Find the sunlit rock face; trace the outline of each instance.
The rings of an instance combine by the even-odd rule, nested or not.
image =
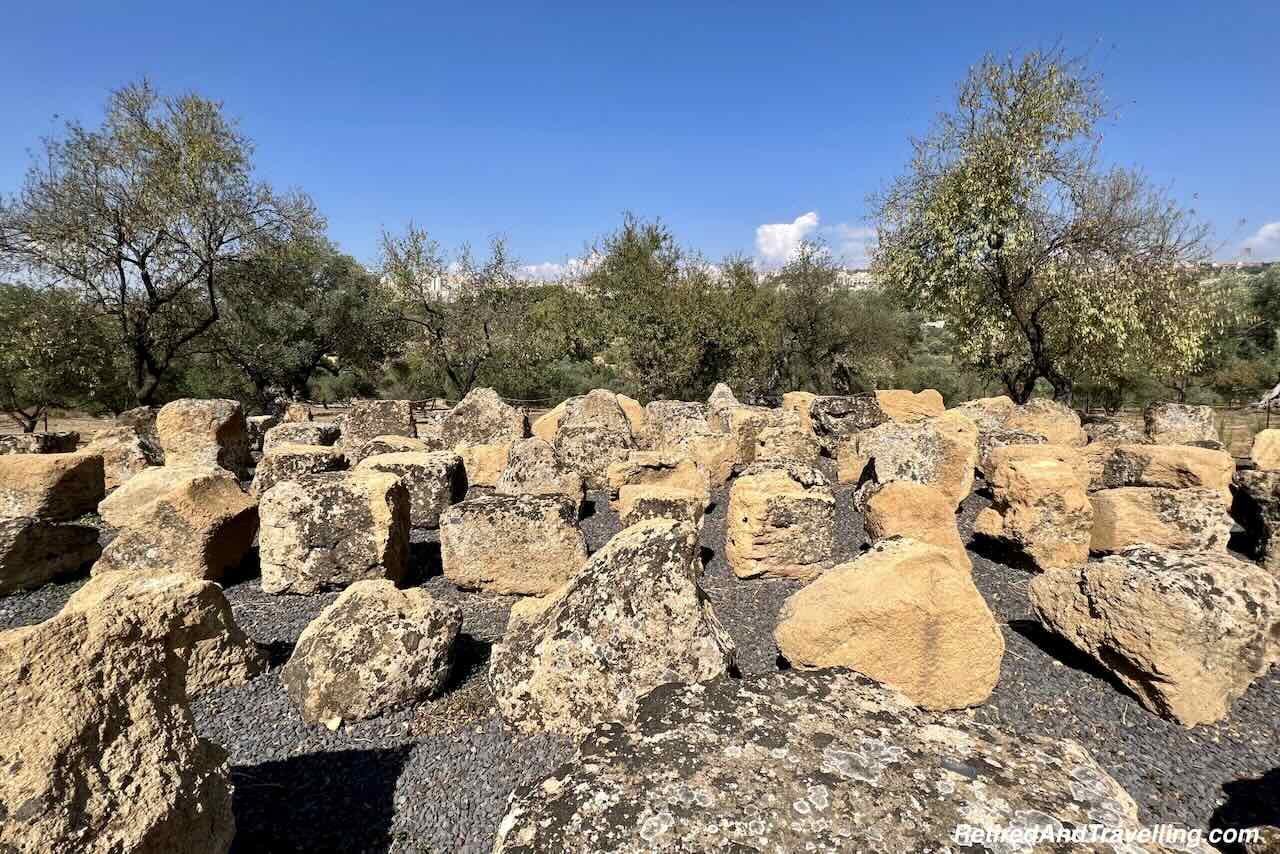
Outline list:
[[[1053,832],[1094,823],[1135,831],[1139,826],[1134,800],[1075,742],[1011,734],[976,723],[962,714],[934,714],[915,709],[902,696],[850,671],[830,670],[807,674],[790,671],[751,680],[720,679],[702,685],[663,685],[642,701],[633,724],[605,723],[586,735],[575,758],[542,781],[518,790],[500,827],[495,852],[524,852],[887,851],[966,850],[953,839],[958,827],[1037,827]],[[1051,850],[1114,852],[1110,843],[1083,843]]]

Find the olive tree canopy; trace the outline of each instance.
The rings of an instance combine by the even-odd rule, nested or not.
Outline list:
[[[263,238],[284,239],[291,233],[320,227],[309,200],[300,195],[282,196],[252,177],[251,144],[224,115],[220,104],[193,94],[163,98],[146,82],[125,86],[111,95],[102,125],[95,130],[70,121],[60,137],[48,139],[30,167],[21,191],[0,209],[0,248],[27,284],[75,289],[112,320],[114,344],[129,355],[129,385],[139,403],[151,403],[175,359],[219,320],[219,293],[229,272]]]
[[[1142,369],[1182,374],[1197,367],[1214,314],[1197,265],[1207,258],[1206,229],[1135,171],[1102,168],[1098,161],[1099,125],[1106,115],[1097,78],[1057,51],[1001,62],[989,57],[972,69],[960,88],[955,109],[940,116],[931,134],[915,142],[910,169],[874,201],[880,241],[872,256],[876,277],[915,308],[956,328],[961,361],[1004,383],[1013,399],[1026,401],[1039,378],[1050,382],[1058,399],[1069,399],[1075,378]]]

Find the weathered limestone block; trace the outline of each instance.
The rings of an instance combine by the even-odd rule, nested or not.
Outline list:
[[[100,556],[99,531],[92,526],[53,522],[32,517],[0,518],[0,595],[36,588],[55,580],[75,573]]]
[[[442,514],[440,521],[441,558],[445,577],[460,587],[504,594],[545,595],[562,586],[587,562],[586,540],[577,526],[577,507],[572,500],[560,496],[492,495],[467,500],[452,506]]]
[[[850,671],[800,672],[793,670],[752,679],[721,678],[702,686],[663,685],[638,704],[634,724],[602,723],[579,744],[576,756],[547,779],[518,788],[500,825],[494,854],[606,851],[620,853],[733,851],[919,852],[966,849],[949,843],[960,826],[1054,831],[1100,823],[1117,835],[1147,830],[1131,797],[1075,742],[1006,731],[974,722],[968,715],[921,712],[900,695]],[[1071,845],[1071,851],[1114,854],[1111,843]]]
[[[449,506],[464,499],[467,489],[467,481],[461,456],[452,451],[416,452],[383,454],[367,458],[360,463],[357,469],[383,472],[399,477],[407,490],[410,503],[410,523],[413,528],[428,529],[438,528],[441,513]]]
[[[389,454],[412,452],[420,452],[432,450],[422,438],[387,435],[373,438],[361,445],[355,454],[356,460],[363,461],[374,456]]]
[[[537,436],[517,441],[511,446],[505,467],[495,486],[495,492],[508,495],[557,495],[569,498],[577,506],[581,506],[585,498],[585,487],[582,476],[559,462],[552,446]]]
[[[1041,623],[1102,663],[1151,711],[1189,727],[1226,718],[1232,702],[1280,657],[1280,582],[1255,566],[1224,554],[1179,552],[1138,546],[1083,566],[1050,572],[1033,579],[1028,590],[1032,606]]]
[[[360,452],[365,443],[377,437],[392,436],[417,437],[411,403],[407,400],[353,400],[344,422],[342,430],[342,440],[343,448],[353,466],[361,462]]]
[[[623,485],[618,502],[620,521],[623,529],[650,519],[670,519],[687,522],[700,530],[707,503],[703,494],[692,490],[655,484]]]
[[[893,420],[882,407],[875,393],[868,392],[854,395],[828,395],[815,397],[810,404],[810,417],[816,437],[826,453],[833,456],[861,432]]]
[[[628,420],[633,438],[637,441],[645,432],[647,425],[647,419],[645,409],[637,400],[622,394],[617,394],[616,399]]]
[[[167,465],[210,465],[223,467],[244,479],[252,463],[246,421],[240,402],[227,399],[196,399],[188,398],[174,401],[162,407],[156,417],[155,425]]]
[[[1204,441],[1215,443],[1219,440],[1212,407],[1169,403],[1151,402],[1144,411],[1145,434],[1155,443],[1164,445],[1187,444]]]
[[[600,490],[606,487],[606,475],[609,465],[624,459],[635,444],[631,431],[631,423],[613,393],[601,388],[567,401],[552,444],[560,463],[581,475],[588,490]]]
[[[735,648],[696,581],[701,571],[695,527],[671,520],[650,520],[621,531],[538,613],[517,618],[491,656],[490,682],[504,718],[523,732],[552,731],[577,736],[603,721],[631,721],[641,698],[662,683],[707,681],[723,674],[733,665]]]
[[[335,446],[341,437],[341,429],[337,424],[308,421],[287,421],[267,430],[264,435],[263,452],[270,453],[272,449],[280,445],[302,445]]]
[[[453,647],[463,621],[462,611],[457,605],[436,601],[423,589],[398,590],[393,583],[381,579],[355,582],[304,629],[291,656],[281,671],[281,679],[291,701],[301,710],[303,718],[310,723],[368,719],[390,709],[432,697],[443,690],[451,673]]]
[[[1096,553],[1110,553],[1141,544],[1164,548],[1197,551],[1225,551],[1232,525],[1222,496],[1217,490],[1201,488],[1177,489],[1137,487],[1123,487],[1094,492],[1090,497],[1094,512],[1094,526],[1090,549]]]
[[[309,475],[300,480],[281,483],[264,495],[260,506],[261,526],[259,545],[263,591],[269,593],[312,593],[327,589],[340,589],[360,580],[385,578],[398,583],[406,576],[409,546],[409,493],[398,477],[381,472],[362,470]]]
[[[1118,446],[1106,461],[1102,477],[1105,488],[1132,486],[1161,487],[1176,489],[1199,487],[1217,490],[1228,505],[1231,500],[1230,484],[1235,471],[1234,459],[1224,451],[1184,445],[1166,445],[1142,444]]]
[[[1088,559],[1094,524],[1094,511],[1086,491],[1087,480],[1073,464],[1080,460],[1074,449],[1050,445],[1008,446],[993,452],[991,483],[993,491],[993,504],[979,513],[974,526],[975,537],[987,540],[1013,552],[1017,562],[1029,562],[1036,570],[1045,570],[1079,565]]]
[[[837,566],[791,596],[784,602],[774,634],[781,654],[794,666],[804,669],[846,666],[901,691],[914,703],[928,709],[955,709],[984,703],[997,683],[1005,645],[1000,629],[973,582],[969,560],[952,550],[904,538],[884,540],[853,561]]]
[[[1236,473],[1233,480],[1234,501],[1231,512],[1244,529],[1248,538],[1247,553],[1276,577],[1280,577],[1280,470],[1244,470]]]
[[[1103,442],[1113,446],[1126,445],[1146,444],[1150,441],[1142,429],[1117,417],[1099,416],[1094,415],[1082,420],[1082,426],[1090,443]]]
[[[17,454],[0,456],[0,517],[35,517],[53,521],[71,520],[94,511],[105,492],[104,464],[101,455],[89,453],[67,453],[63,454]]]
[[[639,446],[647,450],[684,452],[692,439],[716,434],[709,422],[708,408],[704,403],[666,400],[655,400],[644,406],[647,430]]]
[[[317,445],[276,445],[259,460],[250,489],[251,494],[259,496],[280,482],[296,480],[306,475],[324,472],[345,470],[348,466],[348,461],[341,449]]]
[[[506,404],[494,390],[489,388],[474,388],[450,412],[442,423],[442,438],[446,447],[456,447],[460,445],[480,445],[509,444],[528,435],[528,421],[525,411]]]
[[[726,383],[721,382],[716,384],[708,398],[707,404],[711,419],[714,420],[722,410],[742,405],[731,389]]]
[[[1081,425],[1080,418],[1070,407],[1049,399],[1037,398],[1014,408],[1003,424],[1004,428],[1042,435],[1048,444],[1082,448],[1088,441],[1088,437]]]
[[[281,423],[280,416],[272,414],[263,414],[265,415],[250,416],[246,418],[246,430],[251,451],[262,451],[265,432]]]
[[[241,563],[251,547],[258,528],[258,502],[243,491],[234,476],[223,470],[213,470],[203,475],[182,480],[178,486],[147,506],[146,513],[136,513],[105,549],[93,568],[94,574],[118,571],[138,572],[153,575],[174,573],[217,582]]]
[[[1038,445],[1048,444],[1041,434],[1009,429],[1003,427],[987,428],[979,427],[977,470],[984,478],[989,479],[992,472],[991,455],[996,449],[1013,446]],[[996,398],[1004,400],[1009,398]]]
[[[791,430],[801,443],[806,439],[821,450],[813,437],[802,430],[797,416],[791,410],[739,405],[723,407],[712,418],[713,426],[732,437],[735,449],[735,461],[737,465],[748,465],[755,461],[757,448],[761,436],[768,430]]]
[[[784,468],[752,468],[736,479],[730,489],[726,521],[725,557],[731,569],[740,579],[761,576],[796,578],[811,578],[831,566],[834,543],[834,498],[829,487],[822,484],[805,485]]]
[[[0,435],[0,455],[9,454],[40,454],[71,453],[76,451],[81,434],[72,430],[65,432],[46,432],[19,434],[8,434]]]
[[[965,546],[958,529],[955,507],[948,498],[935,488],[910,481],[893,481],[877,487],[867,498],[863,521],[868,543],[872,545],[894,537],[906,537],[947,550],[967,561]]]
[[[461,457],[468,485],[494,489],[498,483],[509,462],[511,444],[489,444],[487,445],[458,445],[452,449]]]
[[[1258,469],[1269,470],[1280,470],[1280,429],[1272,428],[1262,430],[1255,434],[1251,449],[1251,458],[1254,464]]]
[[[530,426],[531,437],[537,438],[549,444],[553,443],[560,423],[567,407],[567,401],[562,401],[553,408],[549,410],[532,422]]]
[[[0,849],[18,852],[76,852],[80,854],[171,854],[175,852],[226,854],[235,832],[227,756],[222,749],[198,736],[187,702],[184,678],[173,670],[174,656],[169,624],[136,607],[107,607],[88,611],[70,610],[39,624],[0,633],[0,683],[5,689],[0,707],[0,801],[6,817],[0,821]]]
[[[814,432],[810,411],[813,400],[818,396],[814,393],[802,391],[785,392],[782,398],[782,408],[794,413],[801,428],[812,436]]]
[[[106,490],[115,489],[146,468],[163,465],[165,455],[159,445],[146,434],[131,426],[113,426],[97,432],[85,448],[85,453],[102,456],[104,468],[104,486]]]
[[[236,624],[231,606],[219,585],[180,574],[145,576],[127,573],[107,573],[96,576],[70,597],[59,616],[85,612],[92,621],[97,613],[107,611],[131,612],[149,624],[148,630],[167,637],[167,645],[179,662],[188,697],[194,697],[207,690],[244,684],[267,669],[267,656]]]
[[[841,480],[865,480],[881,484],[896,480],[909,480],[934,487],[958,505],[968,496],[972,488],[977,457],[978,430],[970,419],[953,411],[936,417],[911,423],[888,422],[860,433],[849,446],[841,449],[838,464]]]
[[[624,461],[611,464],[607,476],[610,505],[617,511],[622,489],[627,486],[651,485],[693,492],[701,497],[705,506],[710,503],[711,495],[709,477],[689,458],[676,453],[656,451],[631,451]]]
[[[783,461],[813,467],[818,465],[821,454],[821,447],[811,432],[805,429],[797,422],[772,426],[766,426],[756,435],[754,451],[749,458],[752,462],[764,462]]]
[[[941,415],[946,409],[941,393],[933,389],[927,389],[917,392],[899,389],[878,390],[874,393],[881,408],[892,421],[909,422],[923,420]]]
[[[168,465],[147,468],[137,473],[98,504],[97,511],[103,522],[114,528],[127,528],[144,522],[152,516],[156,503],[170,493],[183,488],[192,481],[211,475],[231,475],[223,468],[210,465],[201,466]]]
[[[977,399],[960,403],[951,410],[970,418],[983,432],[1004,427],[1007,421],[1014,412],[1017,406],[1011,398],[1002,395],[993,397]]]

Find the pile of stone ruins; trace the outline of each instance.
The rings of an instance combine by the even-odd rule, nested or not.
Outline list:
[[[90,573],[56,617],[0,635],[0,851],[226,852],[235,834],[229,768],[223,749],[198,736],[187,701],[204,690],[246,682],[267,668],[266,655],[237,626],[221,585],[256,548],[263,592],[279,596],[341,591],[306,629],[281,672],[283,685],[307,722],[335,729],[445,692],[464,612],[419,587],[409,564],[414,532],[434,532],[445,580],[465,591],[518,598],[487,674],[503,718],[517,732],[554,732],[579,740],[579,761],[542,783],[514,793],[495,851],[940,850],[957,824],[1139,824],[1135,803],[1080,745],[980,724],[962,710],[984,704],[1000,677],[1004,635],[971,577],[970,548],[1032,572],[1028,595],[1042,627],[1093,658],[1154,714],[1190,728],[1225,719],[1233,701],[1280,659],[1280,429],[1257,434],[1251,461],[1237,462],[1220,446],[1210,408],[1161,403],[1146,410],[1144,430],[1113,419],[1088,419],[1050,400],[979,399],[946,409],[938,392],[894,390],[843,396],[788,393],[778,408],[742,404],[722,385],[705,402],[637,401],[602,389],[569,399],[532,421],[491,389],[477,388],[441,417],[417,423],[409,400],[355,400],[337,423],[315,421],[306,405],[248,419],[237,401],[187,399],[126,413],[79,448],[75,434],[39,434],[0,441],[0,595]],[[790,667],[766,678],[737,678],[734,645],[700,586],[702,519],[714,500],[728,501],[723,557],[743,585],[761,577],[803,580],[775,624],[776,647]],[[837,562],[832,538],[842,489],[862,516],[868,545],[853,561]],[[592,501],[609,502],[623,529],[592,554],[579,524]],[[962,540],[955,511],[977,489],[989,496],[969,543]]]

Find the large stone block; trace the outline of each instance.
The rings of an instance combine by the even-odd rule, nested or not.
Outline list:
[[[318,445],[275,445],[259,460],[250,489],[251,494],[260,496],[280,482],[297,480],[306,475],[348,469],[348,461],[341,449]]]
[[[1255,434],[1251,448],[1251,459],[1256,467],[1263,470],[1280,470],[1280,429],[1273,428],[1262,430]]]
[[[264,495],[260,506],[261,528],[259,540],[263,591],[270,593],[312,593],[323,590],[344,588],[357,581],[383,578],[398,582],[406,577],[409,547],[410,503],[408,491],[397,476],[381,472],[360,470],[309,475],[299,480],[279,484]]]
[[[1233,480],[1234,501],[1231,512],[1244,529],[1247,539],[1244,549],[1274,576],[1280,577],[1280,470],[1244,470],[1236,473]]]
[[[1235,471],[1234,459],[1226,451],[1183,445],[1120,445],[1107,457],[1102,477],[1105,488],[1135,486],[1180,489],[1198,487],[1217,490],[1227,504],[1231,501],[1230,484]]]
[[[1075,464],[1080,460],[1074,449],[1050,445],[1007,446],[992,453],[992,505],[978,513],[973,534],[1012,552],[1015,562],[1026,562],[1038,570],[1075,566],[1087,561],[1093,534],[1094,511],[1086,491],[1086,480]]]
[[[229,475],[226,470],[216,466],[201,466],[168,465],[147,468],[137,473],[98,504],[97,511],[103,522],[112,527],[123,528],[134,526],[150,518],[156,503],[172,492],[186,487],[191,481],[218,474]]]
[[[1203,488],[1176,489],[1137,487],[1123,487],[1095,492],[1090,497],[1094,512],[1094,525],[1090,549],[1096,553],[1111,553],[1142,544],[1158,547],[1194,551],[1225,551],[1232,525],[1220,491]]]
[[[235,834],[229,764],[224,750],[199,737],[187,703],[186,679],[178,669],[171,623],[130,602],[121,602],[88,611],[70,609],[43,623],[0,633],[0,683],[5,689],[0,706],[0,801],[6,816],[0,820],[0,849],[17,852],[75,852],[79,854],[172,854],[176,852],[226,854]]]
[[[263,453],[269,453],[276,447],[282,445],[303,445],[332,446],[338,443],[341,436],[341,429],[337,424],[308,421],[288,421],[267,430],[264,435],[263,446]]]
[[[245,493],[232,474],[220,469],[184,480],[147,506],[145,513],[137,513],[109,544],[93,568],[93,574],[122,571],[159,575],[174,573],[217,582],[242,562],[251,547],[258,528],[257,501]]]
[[[560,462],[581,476],[588,490],[600,490],[606,487],[606,474],[610,464],[624,459],[635,444],[631,431],[631,424],[613,392],[597,389],[583,396],[567,400],[552,445]]]
[[[356,469],[384,472],[400,478],[408,493],[410,505],[410,523],[412,527],[422,529],[438,528],[441,514],[452,504],[464,499],[467,489],[467,481],[461,456],[452,451],[412,452],[382,454],[364,459]]]
[[[528,435],[528,420],[525,411],[509,405],[491,388],[474,388],[449,412],[442,422],[441,434],[445,447],[455,448],[461,445],[480,445],[509,444]]]
[[[725,559],[739,578],[762,576],[794,578],[811,578],[831,566],[834,543],[834,498],[828,485],[812,482],[808,485],[783,468],[755,468],[738,477],[730,488],[726,522]]]
[[[512,444],[487,444],[485,445],[457,445],[453,449],[462,459],[467,482],[470,487],[495,488],[507,467]]]
[[[240,402],[227,399],[195,399],[187,398],[174,401],[162,407],[157,415],[155,424],[160,444],[164,451],[167,465],[211,465],[223,467],[244,479],[252,463],[246,420]]]
[[[164,454],[158,443],[147,434],[134,427],[119,425],[99,431],[85,448],[85,452],[102,456],[104,468],[104,485],[107,490],[115,489],[143,470],[164,464]]]
[[[1032,606],[1041,623],[1105,665],[1149,710],[1189,727],[1226,718],[1232,701],[1280,658],[1280,581],[1254,566],[1224,554],[1176,552],[1138,546],[1084,566],[1050,572],[1033,579],[1028,590]]]
[[[290,699],[309,723],[368,719],[392,708],[432,697],[443,690],[451,673],[454,645],[464,617],[458,606],[437,601],[422,589],[398,590],[390,581],[368,580],[354,583],[305,628],[280,676]]]
[[[775,634],[779,650],[792,665],[802,668],[848,667],[901,691],[915,704],[929,709],[954,709],[980,704],[988,698],[998,679],[1004,650],[1003,635],[971,578],[969,560],[952,550],[909,539],[896,538],[883,541],[853,561],[837,566],[791,596],[783,604]]]
[[[63,454],[13,454],[0,457],[0,517],[34,517],[55,521],[71,520],[94,511],[105,494],[104,464],[101,455],[86,453]]]
[[[560,496],[492,495],[467,500],[452,506],[442,514],[440,521],[441,555],[445,577],[460,587],[504,594],[545,595],[559,588],[581,568],[587,559],[586,542],[577,525],[577,506],[572,500]]]
[[[409,437],[417,437],[411,402],[407,400],[353,400],[342,427],[342,442],[344,451],[354,466],[360,462],[359,450],[367,442],[377,437],[395,435]]]
[[[0,455],[9,454],[37,454],[70,453],[77,451],[80,434],[74,431],[66,431],[0,435]]]
[[[977,460],[978,430],[970,419],[953,411],[939,416],[909,423],[888,422],[858,434],[850,444],[840,450],[838,464],[841,480],[870,481],[881,484],[897,480],[908,480],[934,487],[958,505],[971,493]]]
[[[1082,447],[1088,443],[1088,437],[1083,428],[1079,416],[1068,406],[1049,399],[1037,398],[1014,408],[1002,424],[1004,428],[1042,435],[1048,444],[1072,447]]]
[[[53,522],[32,517],[0,518],[0,595],[36,588],[81,570],[100,556],[99,531],[92,526]]]
[[[880,541],[896,537],[906,537],[950,551],[967,561],[966,550],[958,529],[955,507],[947,496],[932,487],[910,481],[894,481],[877,487],[866,499],[863,521],[868,543],[873,545]]]
[[[535,436],[517,441],[511,446],[505,467],[496,484],[495,491],[500,494],[513,495],[555,495],[567,497],[580,507],[585,498],[585,486],[581,475],[564,465],[557,459],[554,448],[544,440]]]
[[[609,851],[618,854],[731,851],[922,852],[967,849],[949,842],[964,828],[1021,831],[1017,837],[1100,824],[1119,837],[1152,830],[1140,820],[1134,800],[1076,742],[993,728],[964,715],[921,712],[900,695],[850,671],[790,672],[751,679],[722,678],[696,686],[664,685],[638,703],[634,724],[604,723],[586,735],[573,758],[547,778],[518,788],[500,825],[494,854]],[[1060,847],[1075,852],[1113,854],[1113,845],[1104,842]],[[987,849],[1031,852],[1030,844]],[[1054,846],[1042,841],[1034,850],[1045,853]]]
[[[231,606],[218,584],[181,574],[147,576],[125,573],[107,573],[96,576],[70,597],[59,616],[84,613],[92,620],[105,613],[128,612],[149,623],[148,631],[167,637],[167,645],[180,665],[178,675],[185,684],[188,697],[194,697],[207,690],[241,685],[264,672],[268,665],[267,655],[236,624]]]
[[[1149,439],[1158,444],[1188,444],[1196,442],[1218,442],[1219,438],[1212,407],[1171,403],[1151,402],[1144,411],[1145,432]]]
[[[524,732],[549,731],[577,735],[604,721],[630,721],[641,698],[662,683],[707,681],[725,673],[734,663],[734,646],[696,582],[701,570],[695,527],[671,520],[651,520],[617,533],[541,610],[514,621],[492,655],[489,678],[503,716],[515,727]]]
[[[710,483],[707,473],[701,469],[689,458],[674,452],[652,451],[631,451],[623,461],[612,464],[607,473],[607,485],[611,505],[615,510],[619,509],[619,500],[622,490],[629,486],[649,485],[689,491],[702,496],[705,505],[710,503]]]

